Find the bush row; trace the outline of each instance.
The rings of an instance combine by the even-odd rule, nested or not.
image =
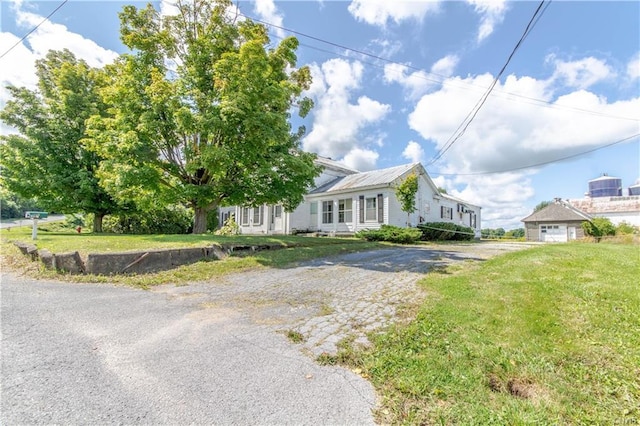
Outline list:
[[[381,225],[381,229],[364,230],[360,231],[355,234],[356,237],[370,241],[383,241],[404,244],[408,244],[413,243],[419,240],[422,234],[420,230],[413,228],[401,228],[389,225]]]
[[[449,240],[456,241],[469,241],[474,239],[475,235],[473,228],[458,225],[453,223],[441,222],[428,222],[417,225],[417,227],[421,232],[422,235],[420,239],[424,241],[445,241]]]

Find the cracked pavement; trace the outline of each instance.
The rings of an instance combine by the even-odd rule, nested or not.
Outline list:
[[[377,395],[368,381],[344,368],[317,365],[315,355],[336,352],[336,343],[349,335],[366,344],[366,332],[385,326],[396,319],[398,307],[425,296],[415,283],[432,268],[467,260],[481,260],[509,251],[527,248],[525,244],[483,243],[391,248],[325,258],[283,269],[263,269],[229,275],[221,279],[178,286],[164,285],[147,291],[105,284],[82,284],[34,280],[3,272],[1,284],[2,380],[0,424],[260,424],[297,425],[340,424],[351,425],[372,424]],[[293,345],[285,335],[288,330],[302,334],[304,342]]]

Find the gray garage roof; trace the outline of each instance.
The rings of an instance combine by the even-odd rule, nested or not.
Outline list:
[[[393,183],[398,178],[420,164],[414,163],[374,171],[358,173],[338,178],[310,192],[312,194],[341,191],[386,185]]]
[[[575,208],[563,203],[555,202],[551,204],[523,219],[522,222],[556,222],[579,221],[591,220],[591,217],[585,213]]]

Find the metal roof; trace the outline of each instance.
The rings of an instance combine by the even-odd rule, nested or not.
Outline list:
[[[344,164],[331,159],[326,157],[317,156],[314,162],[318,165],[334,170],[340,171],[349,174],[359,173],[361,172],[348,166]]]
[[[397,179],[420,164],[418,163],[414,163],[378,170],[358,173],[338,178],[323,185],[310,192],[310,194],[316,194],[321,193],[342,191],[369,187],[373,187],[391,184]]]
[[[620,178],[616,177],[609,176],[605,174],[599,177],[588,181],[589,183],[593,182],[609,180],[620,180]]]

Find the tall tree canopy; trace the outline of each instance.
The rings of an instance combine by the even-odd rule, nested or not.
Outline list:
[[[1,137],[0,156],[2,167],[2,184],[11,191],[27,199],[36,198],[42,207],[58,212],[69,213],[85,212],[94,214],[94,231],[101,232],[102,217],[117,210],[119,205],[100,186],[95,174],[101,159],[99,155],[87,149],[82,141],[85,136],[85,122],[90,116],[101,116],[105,109],[98,92],[100,77],[99,71],[91,68],[83,61],[77,59],[69,50],[59,51],[50,51],[45,58],[36,62],[36,71],[39,83],[37,90],[8,86],[12,98],[0,113],[0,120],[17,129],[21,133]]]
[[[231,15],[231,2],[227,0],[179,1],[176,16],[163,16],[151,5],[141,9],[126,5],[121,14],[121,39],[133,52],[121,56],[107,71],[109,83],[102,92],[105,102],[110,105],[109,117],[95,116],[90,122],[89,134],[94,149],[105,157],[100,170],[101,181],[110,192],[129,199],[147,199],[186,203],[195,209],[194,234],[206,231],[206,213],[222,205],[256,205],[264,203],[282,203],[288,210],[297,206],[319,172],[312,154],[302,152],[299,146],[304,127],[293,133],[289,122],[291,109],[296,108],[302,117],[312,108],[312,100],[302,97],[302,92],[310,87],[311,77],[307,66],[295,70],[297,39],[290,37],[270,49],[266,27]]]

